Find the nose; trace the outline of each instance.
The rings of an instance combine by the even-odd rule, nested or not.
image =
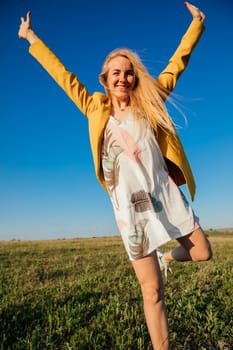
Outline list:
[[[122,72],[120,75],[120,80],[121,82],[125,82],[127,80],[127,76],[125,72]]]

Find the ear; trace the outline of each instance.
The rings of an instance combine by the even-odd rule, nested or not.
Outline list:
[[[104,86],[106,89],[107,85],[107,81],[106,76],[105,74],[100,74],[99,76],[99,80],[100,84]]]

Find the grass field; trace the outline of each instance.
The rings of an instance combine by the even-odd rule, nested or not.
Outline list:
[[[48,350],[152,350],[144,318],[140,289],[119,237],[44,241],[0,242],[0,350],[6,350]],[[170,326],[171,350],[194,350],[233,349],[233,263],[232,259],[233,233],[209,232],[214,252],[212,261],[200,263],[172,263],[173,272],[165,283],[165,296]],[[172,248],[177,243],[169,243],[165,248]]]

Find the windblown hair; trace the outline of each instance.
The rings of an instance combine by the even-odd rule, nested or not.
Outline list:
[[[107,79],[109,67],[109,62],[114,58],[118,56],[126,57],[130,62],[136,78],[135,86],[134,87],[130,94],[130,103],[134,117],[139,121],[145,118],[156,132],[159,125],[165,132],[175,133],[175,127],[167,111],[164,101],[168,96],[169,92],[164,89],[149,73],[139,57],[136,53],[128,49],[114,49],[106,58],[103,64],[102,71],[99,76],[99,82],[103,85],[108,96],[111,98],[110,92],[107,86]]]

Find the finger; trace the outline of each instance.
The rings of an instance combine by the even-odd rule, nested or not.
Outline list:
[[[184,2],[185,6],[186,6],[193,17],[193,18],[197,18],[198,19],[202,22],[204,22],[205,18],[205,14],[202,12],[201,12],[199,8],[187,2]]]
[[[186,7],[190,7],[192,5],[188,2],[184,2],[184,4]]]
[[[205,15],[201,10],[200,12],[201,18],[204,19],[205,19]]]
[[[197,11],[199,11],[198,7],[195,6],[187,2],[184,3],[187,8],[191,13],[191,14]]]
[[[184,2],[185,5],[189,7],[196,8],[196,9],[198,8],[194,5],[188,2]]]
[[[30,21],[31,11],[28,11],[26,17],[27,21]]]

